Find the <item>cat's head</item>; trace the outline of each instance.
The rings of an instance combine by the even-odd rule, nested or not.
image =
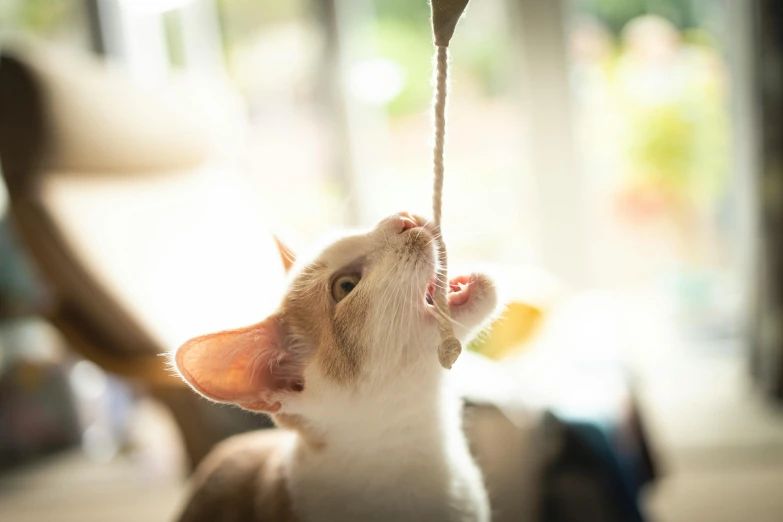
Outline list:
[[[439,335],[431,300],[438,263],[433,229],[421,218],[403,212],[386,218],[369,232],[345,236],[332,243],[312,259],[299,261],[292,267],[290,285],[277,312],[257,324],[241,329],[205,335],[186,342],[174,353],[174,363],[181,377],[199,393],[214,401],[232,403],[253,411],[284,412],[309,399],[318,401],[337,391],[363,396],[394,387],[420,384],[421,379],[435,379],[442,373],[437,354]],[[488,277],[479,273],[451,278],[448,300],[457,337],[463,342],[489,318],[497,306],[495,287]]]

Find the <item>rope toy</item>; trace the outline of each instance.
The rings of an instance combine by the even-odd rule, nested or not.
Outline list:
[[[434,135],[433,158],[434,175],[433,194],[433,222],[436,235],[440,239],[437,243],[439,262],[441,269],[438,273],[433,297],[441,340],[438,350],[439,361],[443,368],[450,369],[461,353],[461,345],[453,332],[446,291],[448,286],[447,267],[447,253],[441,232],[442,198],[444,175],[445,118],[448,74],[448,46],[459,20],[468,4],[468,0],[431,0],[432,23],[435,48],[435,88],[433,106],[433,129]]]

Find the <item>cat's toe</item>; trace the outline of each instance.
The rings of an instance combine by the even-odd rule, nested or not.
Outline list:
[[[468,276],[459,277],[451,280],[451,291],[449,295],[449,304],[452,317],[456,322],[455,326],[459,334],[466,335],[475,328],[483,324],[494,312],[497,306],[497,293],[495,285],[491,278],[484,274],[474,273]]]

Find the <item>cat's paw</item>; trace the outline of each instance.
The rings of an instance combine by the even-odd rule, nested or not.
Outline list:
[[[450,280],[450,291],[448,295],[448,299],[451,316],[454,321],[454,330],[457,337],[463,342],[477,329],[483,326],[487,321],[491,319],[498,306],[498,298],[495,284],[489,276],[479,273],[473,273],[466,276],[455,277]]]

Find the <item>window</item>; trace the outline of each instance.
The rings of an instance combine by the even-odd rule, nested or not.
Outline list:
[[[730,60],[739,30],[729,33],[727,3],[686,1],[616,2],[600,0],[573,0],[568,36],[570,46],[571,80],[590,216],[591,257],[594,283],[602,287],[646,288],[669,300],[668,307],[692,333],[723,336],[734,333],[743,310],[743,271],[749,253],[740,238],[751,234],[742,228],[750,203],[743,188],[750,174],[740,168],[734,156],[735,139],[732,89],[744,80]]]
[[[444,226],[453,260],[499,262],[513,278],[537,263],[578,288],[606,288],[664,296],[687,322],[710,330],[716,324],[734,326],[745,304],[747,266],[753,264],[741,239],[751,235],[747,227],[750,205],[747,167],[735,153],[741,98],[731,86],[746,79],[737,71],[736,36],[728,31],[728,4],[717,2],[570,0],[552,2],[510,1],[472,2],[453,42],[444,209]],[[416,0],[375,0],[358,4],[344,0],[261,2],[246,0],[196,0],[140,10],[141,0],[101,1],[103,27],[114,9],[117,41],[106,46],[149,84],[182,72],[201,84],[220,84],[238,97],[234,106],[242,133],[222,133],[257,199],[280,229],[305,241],[336,225],[369,225],[391,212],[408,209],[429,215],[431,184],[429,107],[432,47],[427,3]],[[216,122],[231,111],[212,109]]]

